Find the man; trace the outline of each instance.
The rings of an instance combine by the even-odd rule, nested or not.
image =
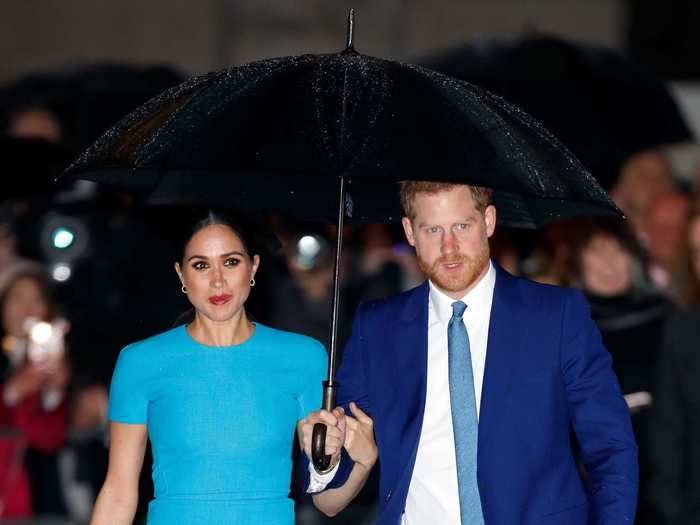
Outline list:
[[[683,252],[684,240],[687,229],[691,203],[689,197],[677,191],[671,191],[656,196],[650,202],[644,228],[640,233],[645,245],[649,258],[649,272],[654,284],[662,291],[678,302],[683,301],[686,287],[683,260]]]
[[[634,155],[627,159],[622,167],[617,181],[610,191],[610,196],[616,204],[624,213],[635,232],[639,234],[644,231],[650,205],[656,196],[672,191],[674,187],[671,162],[657,150],[645,150]]]
[[[514,278],[490,262],[488,241],[496,226],[496,210],[489,202],[489,189],[432,182],[404,182],[401,189],[404,230],[429,281],[409,292],[360,306],[338,375],[338,406],[348,407],[351,400],[373,419],[380,466],[379,524],[585,525],[591,523],[617,525],[633,522],[637,488],[636,448],[626,405],[582,293]],[[310,467],[310,491],[326,490],[313,498],[322,511],[324,499],[335,497],[334,512],[348,503],[357,487],[358,471],[349,448],[331,473],[321,476]],[[344,433],[347,417],[339,411],[312,413],[300,424],[304,447],[308,455],[312,425],[317,421],[337,424],[333,436]],[[353,405],[352,414],[362,423],[362,414]],[[577,458],[586,472],[582,477]],[[354,482],[353,491],[343,488]]]

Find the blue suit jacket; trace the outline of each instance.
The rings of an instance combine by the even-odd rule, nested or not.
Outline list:
[[[480,412],[478,452],[478,481],[486,525],[610,524],[617,525],[633,523],[637,493],[637,452],[627,408],[611,366],[611,357],[602,344],[584,296],[578,291],[538,284],[511,276],[498,267],[489,328],[485,373]],[[397,296],[361,305],[355,316],[352,334],[337,375],[339,405],[346,407],[353,400],[373,418],[380,466],[379,524],[400,524],[415,461],[426,400],[428,312],[428,283]],[[344,453],[339,470],[329,488],[343,485],[352,467],[352,460]],[[585,482],[576,463],[578,458],[585,468]]]

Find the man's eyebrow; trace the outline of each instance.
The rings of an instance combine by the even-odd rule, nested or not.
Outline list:
[[[453,224],[465,223],[470,222],[474,222],[477,220],[473,217],[465,217],[465,218],[455,221]],[[418,229],[419,228],[430,227],[435,226],[435,224],[423,222],[421,222],[417,224]]]

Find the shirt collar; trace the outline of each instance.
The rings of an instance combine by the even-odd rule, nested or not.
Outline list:
[[[493,263],[489,260],[489,267],[486,273],[471,291],[459,299],[467,305],[467,312],[483,311],[491,302],[495,285],[496,273]],[[445,325],[449,322],[453,314],[452,305],[456,300],[450,297],[436,287],[432,281],[429,281],[429,301],[439,321]]]

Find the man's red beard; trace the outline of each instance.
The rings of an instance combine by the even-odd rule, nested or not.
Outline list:
[[[459,292],[470,288],[474,285],[485,269],[489,260],[489,249],[487,245],[483,250],[471,257],[461,254],[457,254],[448,256],[442,255],[430,265],[419,256],[417,257],[419,266],[422,271],[436,286],[445,291],[450,292]],[[452,263],[463,263],[459,271],[447,272],[442,268],[442,265]]]

